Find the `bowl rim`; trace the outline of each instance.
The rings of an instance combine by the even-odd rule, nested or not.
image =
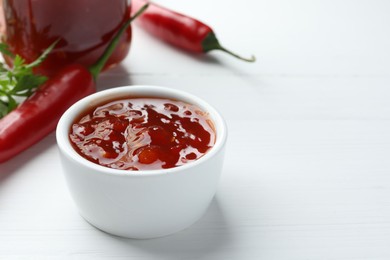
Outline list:
[[[141,178],[161,176],[173,173],[179,173],[195,167],[208,161],[222,150],[226,143],[227,137],[227,126],[223,117],[217,109],[204,100],[197,96],[185,91],[163,86],[151,85],[127,85],[125,86],[120,86],[96,92],[83,98],[75,103],[64,112],[57,125],[56,132],[56,139],[59,150],[66,156],[77,163],[94,171],[110,175],[131,178],[141,177]],[[127,94],[135,93],[137,95],[145,97],[149,96],[154,97],[171,98],[191,103],[196,105],[208,112],[216,128],[216,139],[215,143],[210,150],[197,160],[172,168],[163,169],[143,170],[135,171],[109,168],[92,162],[79,155],[72,146],[68,137],[71,124],[77,116],[94,103],[100,103],[115,98],[124,93]]]

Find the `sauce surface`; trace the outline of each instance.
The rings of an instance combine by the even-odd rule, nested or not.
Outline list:
[[[201,157],[214,145],[216,137],[213,124],[207,113],[201,110],[197,106],[176,100],[156,98],[133,97],[110,101],[86,111],[75,120],[71,127],[69,137],[74,149],[82,156],[88,160],[106,167],[128,170],[149,170],[176,167],[195,160]]]
[[[109,42],[122,24],[131,17],[127,0],[14,0],[4,0],[3,5],[6,25],[2,37],[2,41],[8,44],[11,51],[19,55],[29,63],[36,59],[41,53],[55,41],[60,40],[47,58],[35,71],[50,76],[64,66],[75,63],[81,64],[88,67],[96,62],[107,46]],[[122,61],[127,56],[131,40],[131,27],[129,27],[105,67],[107,68]],[[11,63],[9,56],[4,56],[7,62]]]

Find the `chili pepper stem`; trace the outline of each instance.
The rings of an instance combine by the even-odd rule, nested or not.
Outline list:
[[[95,80],[114,51],[121,37],[127,28],[131,23],[134,20],[139,16],[148,8],[149,4],[148,3],[144,5],[127,21],[121,26],[119,30],[106,48],[101,57],[91,66],[90,66],[89,70]]]
[[[251,58],[245,58],[236,54],[229,50],[225,48],[221,45],[213,32],[210,32],[203,41],[202,43],[203,51],[206,52],[213,50],[220,50],[233,56],[241,60],[248,62],[255,62],[256,60],[255,56],[252,55]]]

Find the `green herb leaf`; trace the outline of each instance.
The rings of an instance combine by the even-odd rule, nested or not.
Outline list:
[[[56,41],[48,48],[34,61],[28,64],[25,61],[21,56],[12,54],[6,44],[0,42],[0,52],[13,58],[13,68],[11,69],[4,64],[0,62],[0,119],[17,107],[19,104],[17,100],[28,97],[34,93],[36,89],[44,83],[48,79],[41,75],[34,74],[33,68],[40,65],[55,46],[58,41]]]
[[[14,55],[9,49],[8,45],[4,43],[0,43],[0,52],[8,56],[13,58],[14,56]]]
[[[37,75],[30,74],[26,74],[18,78],[17,82],[14,88],[10,91],[12,95],[17,96],[24,96],[26,97],[31,95],[36,88],[37,88],[44,83],[47,79],[46,77]]]
[[[4,117],[8,112],[8,104],[2,100],[0,100],[0,118]]]
[[[18,103],[11,95],[8,95],[8,113],[10,112],[17,107]]]

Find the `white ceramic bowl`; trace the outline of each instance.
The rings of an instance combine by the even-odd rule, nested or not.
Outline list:
[[[144,239],[164,236],[182,230],[197,221],[205,212],[215,193],[222,168],[227,132],[226,124],[221,116],[214,108],[204,101],[188,93],[163,87],[140,85],[113,88],[93,94],[77,102],[64,113],[57,126],[56,137],[60,152],[63,169],[70,192],[81,214],[89,223],[106,232],[123,237]],[[71,124],[78,115],[89,107],[106,100],[132,95],[138,96],[147,96],[171,98],[194,104],[208,112],[215,125],[216,133],[216,143],[205,155],[197,160],[175,168],[145,171],[128,171],[113,169],[98,165],[83,158],[73,149],[68,136]]]

